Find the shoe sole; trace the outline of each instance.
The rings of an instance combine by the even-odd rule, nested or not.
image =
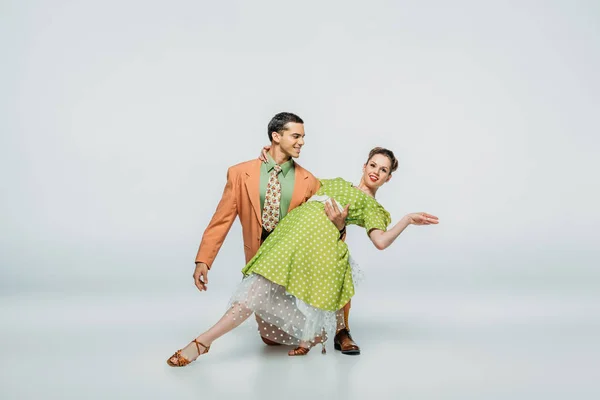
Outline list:
[[[341,351],[342,354],[347,355],[360,355],[360,350],[352,350],[342,351],[340,344],[334,343],[334,349],[340,351]]]

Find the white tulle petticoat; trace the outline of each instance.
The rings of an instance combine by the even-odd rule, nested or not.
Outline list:
[[[287,292],[284,287],[272,282],[258,274],[251,274],[243,279],[232,296],[229,305],[229,312],[239,312],[243,315],[248,309],[256,314],[259,318],[259,329],[261,336],[272,341],[283,344],[297,346],[302,342],[311,342],[320,341],[324,331],[330,336],[336,330],[336,313],[332,311],[321,310],[311,306]]]

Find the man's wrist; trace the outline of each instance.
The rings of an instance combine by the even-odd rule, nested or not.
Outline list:
[[[210,269],[210,266],[204,262],[200,261],[195,261],[195,265],[197,268],[199,264],[203,264],[206,265],[207,269],[211,270]]]

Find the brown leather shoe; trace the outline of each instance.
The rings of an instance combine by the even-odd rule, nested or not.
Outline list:
[[[342,354],[351,355],[360,355],[360,349],[358,345],[354,342],[348,330],[344,328],[338,332],[334,338],[334,348],[342,352]]]
[[[266,344],[270,346],[277,346],[281,345],[281,343],[275,342],[270,340],[266,338],[261,336],[262,341]]]

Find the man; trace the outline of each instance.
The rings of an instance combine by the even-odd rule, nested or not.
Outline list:
[[[274,116],[268,125],[268,136],[271,143],[266,164],[257,159],[241,163],[228,169],[226,185],[222,197],[212,218],[204,233],[196,258],[196,267],[193,275],[195,283],[200,291],[207,290],[208,273],[236,217],[239,217],[242,229],[246,263],[250,261],[262,243],[274,228],[278,221],[290,211],[308,200],[320,187],[319,181],[309,172],[292,160],[298,158],[304,142],[305,133],[303,120],[295,114],[283,112]],[[343,318],[338,318],[340,327],[334,339],[335,348],[346,354],[359,354],[360,350],[349,334],[347,320],[349,305],[345,309]],[[348,214],[347,207],[343,212],[326,204],[325,211],[330,219],[340,231],[340,239],[345,236],[345,219]],[[269,345],[279,344],[261,336],[262,340]],[[257,321],[260,327],[264,322],[257,316]]]

